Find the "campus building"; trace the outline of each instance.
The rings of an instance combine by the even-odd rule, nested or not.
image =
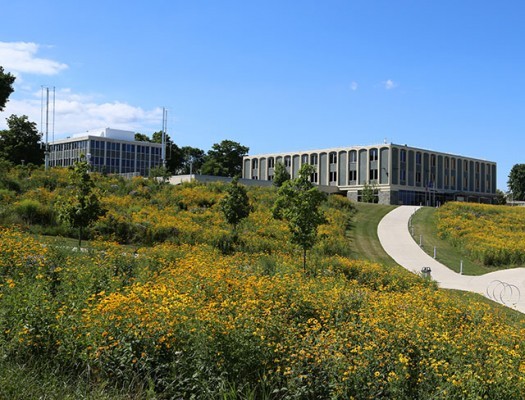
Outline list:
[[[49,143],[49,166],[69,166],[80,160],[83,155],[91,165],[92,170],[105,173],[111,173],[148,176],[150,169],[161,166],[162,145],[158,143],[134,141],[135,132],[106,128],[87,131],[83,133],[73,135],[69,138]]]
[[[496,163],[489,161],[395,144],[370,145],[317,150],[246,156],[243,160],[243,179],[273,180],[276,163],[283,163],[292,178],[297,177],[299,170],[303,164],[309,164],[316,168],[310,180],[323,187],[335,187],[353,201],[363,201],[363,196],[374,195],[374,201],[382,204],[429,205],[437,205],[450,200],[491,203],[496,195]]]

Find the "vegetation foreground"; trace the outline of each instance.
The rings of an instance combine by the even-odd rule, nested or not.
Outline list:
[[[46,174],[40,171],[18,171],[24,180],[12,172],[1,179],[0,242],[0,398],[184,398],[325,399],[329,398],[512,399],[525,397],[524,319],[483,302],[459,298],[400,268],[353,259],[347,236],[356,208],[344,198],[330,197],[323,207],[327,222],[319,227],[319,237],[308,258],[308,268],[303,272],[302,250],[291,244],[285,222],[272,218],[271,209],[276,197],[276,189],[249,188],[251,211],[233,232],[219,209],[228,185],[187,185],[173,187],[142,179],[129,181],[94,175],[106,213],[85,232],[94,238],[84,251],[74,251],[60,239],[38,240],[29,232],[76,235],[58,221],[54,208],[69,189],[65,172],[56,170]],[[23,376],[22,384],[12,376]]]

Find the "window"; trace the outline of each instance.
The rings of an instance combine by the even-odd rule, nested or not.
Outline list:
[[[422,154],[420,152],[416,152],[416,163],[417,165],[421,165]]]
[[[316,154],[312,154],[310,157],[310,164],[313,165],[317,165],[318,163],[318,155]]]
[[[357,171],[355,170],[350,170],[349,173],[349,183],[356,182],[357,180]]]
[[[420,171],[416,171],[416,183],[417,185],[421,185],[421,173]]]
[[[275,159],[272,157],[268,159],[268,167],[270,168],[274,168],[275,166]]]
[[[308,162],[309,156],[306,154],[305,154],[301,156],[301,164],[308,164]]]
[[[371,169],[370,171],[370,175],[369,179],[372,181],[377,181],[378,179],[378,169]]]
[[[291,165],[291,157],[289,156],[285,156],[284,161],[285,168],[286,167],[290,167]]]
[[[318,174],[319,173],[316,172],[312,173],[310,178],[311,182],[316,183],[318,182]]]
[[[436,158],[435,154],[431,154],[431,166],[434,167],[436,166]]]
[[[337,153],[333,152],[332,151],[329,155],[329,162],[330,164],[334,164],[337,163]]]
[[[378,153],[377,149],[370,149],[369,152],[369,157],[370,161],[377,161],[378,159]]]
[[[253,159],[252,162],[252,169],[254,169],[254,170],[258,168],[258,159]]]
[[[349,162],[352,163],[356,163],[357,161],[357,152],[355,151],[351,151],[350,153]]]
[[[333,171],[331,171],[329,175],[329,178],[330,182],[336,182],[337,180],[337,172]]]

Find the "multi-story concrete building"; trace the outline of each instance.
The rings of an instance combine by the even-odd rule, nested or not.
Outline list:
[[[150,169],[162,165],[162,145],[158,143],[134,141],[134,132],[106,128],[104,129],[91,130],[84,133],[76,134],[68,138],[50,143],[49,150],[49,166],[69,166],[80,160],[83,155],[91,165],[94,171],[109,173],[128,174],[135,174],[145,176],[149,175]]]
[[[352,200],[361,201],[364,192],[374,194],[376,202],[383,204],[436,205],[450,200],[484,202],[491,203],[496,194],[496,162],[394,144],[382,144],[370,146],[362,146],[247,156],[243,160],[243,179],[273,180],[275,164],[282,162],[292,178],[296,177],[301,166],[307,163],[315,167],[315,172],[311,177],[312,182],[322,186],[335,186]]]

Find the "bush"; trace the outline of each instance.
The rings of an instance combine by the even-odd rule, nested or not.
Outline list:
[[[36,224],[50,224],[54,221],[54,217],[52,209],[41,204],[38,200],[28,199],[24,199],[14,204],[14,211],[25,223],[29,225]]]

